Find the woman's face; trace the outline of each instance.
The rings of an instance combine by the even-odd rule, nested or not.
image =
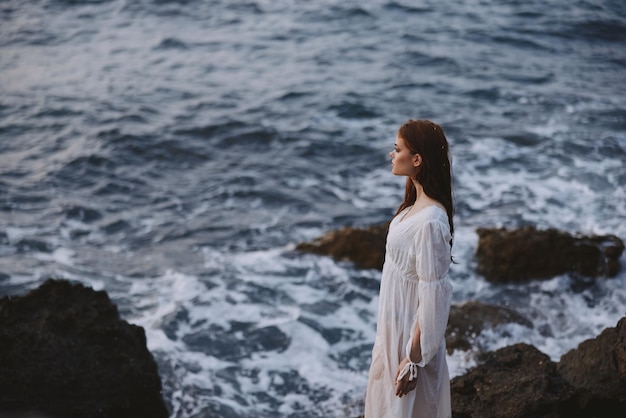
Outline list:
[[[408,176],[413,177],[417,172],[417,164],[419,164],[419,154],[413,154],[408,148],[404,139],[399,136],[397,136],[394,146],[394,150],[389,153],[390,158],[391,156],[392,174],[400,176]]]

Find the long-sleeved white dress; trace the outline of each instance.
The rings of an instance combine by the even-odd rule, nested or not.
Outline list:
[[[450,383],[446,359],[445,334],[452,296],[452,287],[447,276],[451,260],[450,243],[451,235],[446,211],[437,206],[428,206],[403,220],[403,216],[411,209],[407,207],[391,221],[387,238],[385,260],[382,273],[377,322],[376,338],[372,352],[372,358],[366,395],[365,418],[451,418]],[[401,397],[395,395],[396,388],[394,381],[399,364],[409,353],[417,322],[421,333],[420,341],[422,357],[419,366],[416,389]]]

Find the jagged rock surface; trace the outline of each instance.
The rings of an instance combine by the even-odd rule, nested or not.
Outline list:
[[[534,418],[573,417],[572,401],[575,391],[556,371],[556,364],[534,347],[526,344],[515,344],[487,354],[482,365],[469,370],[466,374],[452,379],[451,384],[453,417],[458,418],[483,417],[519,418],[523,417]]]
[[[619,321],[617,328],[608,328],[596,338],[587,340],[566,354],[556,363],[532,346],[525,344],[516,344],[485,354],[480,364],[451,381],[453,418],[465,418],[481,416],[507,418],[621,418],[626,408],[626,356],[626,316]]]
[[[297,245],[296,249],[300,251],[329,256],[338,261],[349,261],[354,263],[358,268],[377,269],[381,270],[384,261],[386,234],[387,236],[388,223],[384,224],[371,226],[367,228],[356,228],[348,227],[329,232],[309,243],[301,243]]]
[[[0,298],[0,416],[28,413],[54,418],[131,418],[142,417],[165,418],[169,416],[161,391],[161,382],[153,355],[147,350],[144,329],[121,320],[116,307],[106,293],[62,280],[48,280],[38,288],[23,296]]]
[[[626,411],[626,318],[622,318],[615,328],[606,328],[597,338],[584,341],[576,348],[563,355],[560,360],[557,369],[564,379],[577,389],[578,408],[589,416],[612,416],[611,411],[619,410]]]
[[[596,236],[576,236],[554,229],[540,230],[531,226],[512,230],[501,228],[477,228],[479,240],[476,255],[478,264],[477,271],[489,281],[496,282],[510,282],[549,278],[568,273],[590,277],[613,277],[621,270],[619,259],[624,249],[624,242],[614,235]]]

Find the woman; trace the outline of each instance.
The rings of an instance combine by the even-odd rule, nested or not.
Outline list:
[[[365,418],[431,418],[451,416],[449,375],[446,360],[445,335],[452,295],[452,288],[447,276],[450,264],[453,229],[453,210],[451,186],[451,170],[447,140],[441,127],[431,121],[421,120],[409,120],[398,131],[394,149],[391,153],[393,174],[407,177],[405,196],[390,224],[387,239],[385,261],[382,274],[377,322],[377,334],[372,353],[372,359],[366,396]]]

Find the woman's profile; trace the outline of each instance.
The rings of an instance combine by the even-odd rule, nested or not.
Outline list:
[[[446,360],[445,335],[452,296],[452,287],[447,276],[451,260],[452,236],[454,232],[451,171],[448,143],[441,126],[426,120],[410,120],[399,128],[391,156],[393,174],[407,177],[405,196],[389,226],[380,290],[376,337],[373,349],[365,403],[365,418],[430,418],[451,416],[449,373]]]

